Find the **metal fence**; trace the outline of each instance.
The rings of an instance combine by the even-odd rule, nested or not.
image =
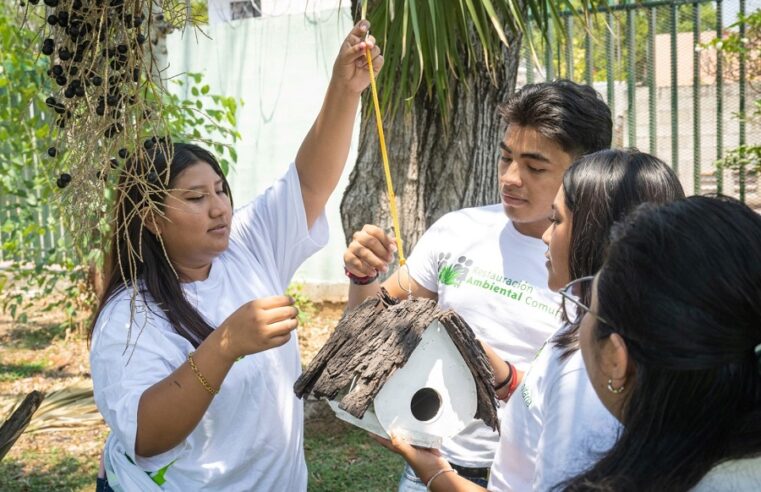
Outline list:
[[[562,13],[563,29],[558,33],[553,25],[543,37],[537,32],[530,33],[537,49],[532,53],[524,42],[523,70],[518,82],[530,83],[544,79],[565,78],[594,85],[607,101],[614,116],[616,146],[637,147],[660,157],[673,166],[687,191],[696,194],[717,192],[735,196],[758,209],[761,205],[756,173],[741,167],[717,172],[716,163],[734,148],[761,143],[761,125],[747,118],[749,101],[761,97],[750,85],[745,56],[738,57],[730,67],[725,55],[706,46],[711,39],[721,37],[737,19],[726,19],[727,0],[681,0],[647,1],[617,0],[589,15],[590,22],[585,24],[569,12]],[[745,0],[733,3],[741,16],[747,13]],[[741,38],[745,37],[745,22],[737,26]]]
[[[33,144],[39,151],[22,171],[22,180],[14,185],[23,187],[24,195],[3,194],[0,190],[0,245],[0,269],[4,267],[6,261],[20,261],[32,264],[43,261],[45,252],[64,245],[66,240],[63,224],[55,210],[56,203],[46,203],[40,180],[40,160],[46,146],[32,131],[28,134],[17,137],[31,139]],[[52,119],[46,110],[33,103],[28,109],[27,117],[31,119],[38,118],[44,121]],[[30,224],[25,215],[32,213],[37,224],[45,228],[44,235],[30,229],[22,231],[17,224]],[[19,97],[5,89],[0,89],[0,104],[18,105]],[[0,158],[14,159],[18,156],[4,155]],[[10,242],[14,243],[7,252],[6,248]],[[4,154],[8,153],[7,148],[1,148]],[[64,246],[60,251],[66,251]]]

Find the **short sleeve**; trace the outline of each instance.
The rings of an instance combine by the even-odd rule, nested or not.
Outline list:
[[[445,234],[446,224],[448,217],[444,216],[431,226],[421,237],[410,254],[407,260],[407,265],[410,275],[419,285],[432,292],[437,293],[439,281],[438,277],[441,249],[441,241]]]
[[[263,265],[274,265],[282,286],[287,286],[298,267],[310,256],[327,244],[329,233],[327,220],[323,212],[310,229],[308,228],[299,179],[295,164],[291,164],[287,172],[263,193],[250,203],[237,210],[232,219],[231,240],[241,242]]]
[[[145,471],[155,471],[167,465],[182,455],[185,442],[164,453],[148,458],[136,456],[135,449],[138,405],[144,391],[167,376],[183,363],[192,346],[181,336],[167,332],[160,327],[166,321],[147,309],[145,303],[138,297],[134,303],[134,315],[128,293],[122,293],[109,301],[99,317],[94,330],[90,358],[91,370],[96,404],[116,439],[120,441],[130,459]]]
[[[581,360],[581,355],[577,352],[567,361],[559,362],[562,373],[547,385],[543,403],[543,424],[542,431],[537,447],[537,458],[534,481],[534,490],[540,491],[555,490],[557,485],[584,471],[593,464],[614,444],[618,430],[618,425],[613,416],[604,408],[591,385]],[[559,357],[559,350],[553,349],[553,357]]]

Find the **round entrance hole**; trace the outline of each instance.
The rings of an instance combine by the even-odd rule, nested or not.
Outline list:
[[[442,403],[440,395],[434,389],[426,387],[419,390],[414,394],[411,400],[411,412],[416,419],[424,422],[433,419],[439,412]]]

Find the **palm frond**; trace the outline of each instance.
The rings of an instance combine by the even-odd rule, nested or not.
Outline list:
[[[530,23],[545,34],[551,24],[558,33],[564,34],[563,12],[570,12],[585,25],[589,12],[607,3],[601,0],[563,0],[557,1],[535,0],[379,0],[362,3],[362,12],[371,21],[373,34],[382,43],[386,67],[379,76],[380,98],[383,110],[391,115],[411,100],[424,88],[427,98],[437,101],[445,121],[451,106],[450,93],[454,83],[472,73],[486,73],[496,84],[504,67],[506,48],[510,48],[510,40],[520,33],[531,51],[535,52],[532,37],[527,35]]]
[[[30,434],[40,432],[74,428],[88,427],[102,422],[102,418],[96,407],[93,395],[92,385],[80,385],[67,387],[49,392],[27,426],[25,432]],[[0,402],[0,414],[6,420],[23,400],[24,395],[5,397]]]

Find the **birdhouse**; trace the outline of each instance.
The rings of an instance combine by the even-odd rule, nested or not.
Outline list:
[[[344,316],[329,339],[294,385],[294,392],[300,397],[309,394],[326,400],[339,418],[385,438],[391,433],[402,436],[414,445],[439,448],[443,440],[458,433],[476,417],[497,431],[496,397],[493,387],[493,373],[482,347],[465,321],[452,310],[440,311],[434,301],[428,299],[398,300],[388,295],[384,290],[376,297],[370,298]]]

